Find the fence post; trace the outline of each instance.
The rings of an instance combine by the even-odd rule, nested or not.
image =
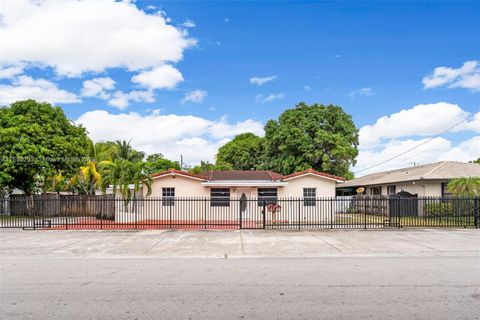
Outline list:
[[[203,201],[204,205],[203,204],[204,210],[204,229],[207,229],[207,199],[205,198],[200,199]]]
[[[134,203],[133,201],[134,206],[135,218],[135,229],[139,228],[138,227],[138,215],[137,200],[135,196],[135,192],[134,194],[134,199],[133,197]]]
[[[68,211],[70,210],[65,210],[65,227],[67,231],[68,229],[68,225],[69,221],[68,216]],[[74,200],[75,202],[75,197],[73,198]]]
[[[475,228],[479,228],[479,211],[480,203],[480,199],[477,195],[474,200],[474,222]]]
[[[239,211],[239,229],[242,229],[242,204],[240,199],[238,203]],[[248,207],[248,203],[247,201],[247,205]]]
[[[172,229],[172,206],[176,203],[174,202],[172,203],[168,203],[169,205],[169,221],[170,229]],[[175,201],[173,198],[173,200],[169,199],[171,201]]]
[[[298,228],[300,231],[301,227],[301,200],[302,199],[298,198]]]
[[[100,210],[98,210],[96,211],[96,215],[98,215],[100,219],[100,228],[102,231],[103,227],[103,218],[104,214],[103,212],[107,206],[109,208],[108,203],[105,203],[105,200],[108,200],[103,196],[101,196],[100,201]],[[98,198],[96,204],[96,209],[98,209]],[[98,213],[99,211],[99,215]]]
[[[367,199],[365,196],[364,201],[364,229],[367,229],[367,208],[366,210],[367,206]]]
[[[266,229],[266,202],[264,199],[262,205],[263,209],[262,207],[263,221],[263,229]]]
[[[331,204],[330,213],[330,228],[333,229],[333,223],[334,211],[333,207],[334,205],[336,210],[337,206],[337,198],[331,198],[329,199]],[[335,204],[334,202],[335,200]]]

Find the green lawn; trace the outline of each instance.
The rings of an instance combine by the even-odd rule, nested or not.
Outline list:
[[[353,224],[382,224],[390,222],[394,225],[400,224],[402,226],[409,227],[413,227],[417,226],[421,227],[436,226],[453,226],[451,227],[460,226],[474,226],[474,216],[441,216],[419,217],[392,217],[389,221],[389,217],[372,214],[337,214],[334,223]]]

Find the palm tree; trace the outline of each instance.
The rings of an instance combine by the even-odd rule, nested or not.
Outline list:
[[[89,160],[84,166],[80,167],[79,171],[69,180],[67,185],[69,189],[76,190],[81,193],[91,195],[95,195],[96,190],[100,189],[102,185],[102,177],[99,166],[102,162],[110,160],[114,145],[100,142],[95,144],[89,138],[88,143],[88,152]]]
[[[60,193],[59,192],[63,190],[64,190],[65,186],[66,177],[63,175],[61,171],[58,171],[49,176],[45,176],[44,178],[43,185],[43,193],[46,193],[47,191]]]
[[[449,192],[453,193],[453,194],[461,196],[474,197],[480,196],[480,177],[465,177],[461,178],[457,178],[453,179],[449,182],[447,187]]]
[[[151,194],[151,188],[152,180],[149,174],[146,172],[145,163],[141,162],[134,163],[123,159],[117,159],[113,161],[103,161],[100,166],[104,175],[104,179],[102,185],[104,192],[108,186],[111,185],[113,193],[115,194],[119,191],[124,201],[125,206],[128,204],[132,197],[132,191],[130,187],[133,184],[134,198],[136,193],[144,186],[147,188],[147,196]]]
[[[116,153],[113,158],[117,158],[132,162],[141,162],[145,156],[145,152],[138,151],[132,148],[129,140],[128,142],[124,140],[120,141],[121,140],[118,140],[114,143],[116,143],[116,149],[117,147]]]

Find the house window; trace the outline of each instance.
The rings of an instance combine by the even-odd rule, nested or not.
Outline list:
[[[444,182],[442,183],[441,184],[441,193],[442,197],[450,197],[455,196],[450,192],[448,190],[448,182]]]
[[[258,188],[258,206],[263,206],[264,202],[266,205],[271,204],[276,204],[277,202],[277,188]]]
[[[395,195],[396,193],[396,185],[390,185],[388,186],[387,187],[387,194],[390,195]]]
[[[316,200],[316,188],[303,188],[304,206],[315,206]]]
[[[230,189],[226,188],[212,188],[210,193],[211,199],[211,206],[214,207],[229,207],[230,205]]]
[[[381,187],[371,187],[370,190],[370,195],[374,196],[378,196],[381,195]]]
[[[162,188],[162,205],[165,206],[174,206],[175,204],[174,198],[175,196],[175,188]]]

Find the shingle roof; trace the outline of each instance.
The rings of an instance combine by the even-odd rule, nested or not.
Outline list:
[[[165,171],[157,173],[151,175],[153,178],[172,174],[176,174],[198,179],[202,179],[208,181],[240,181],[238,180],[247,181],[281,181],[307,174],[311,174],[339,181],[345,181],[344,178],[310,169],[285,176],[269,170],[212,170],[196,174],[174,169],[170,169]]]
[[[264,180],[275,181],[280,180],[284,177],[280,174],[272,171],[266,170],[211,170],[206,172],[202,173],[209,181],[228,180]]]
[[[339,185],[338,188],[372,185],[413,181],[420,180],[448,180],[454,178],[461,177],[480,176],[480,166],[479,164],[450,161],[444,161],[435,163],[399,169],[371,174],[359,178],[353,179]]]

